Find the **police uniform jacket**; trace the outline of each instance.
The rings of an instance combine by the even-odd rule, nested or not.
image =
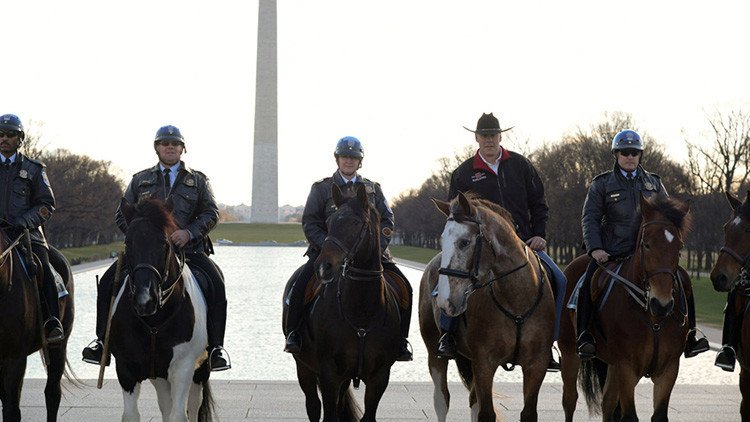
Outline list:
[[[478,152],[474,156],[465,161],[452,173],[449,194],[449,199],[455,198],[459,191],[465,193],[470,191],[476,193],[484,199],[491,201],[500,205],[510,212],[513,218],[518,236],[525,241],[534,236],[546,237],[546,225],[548,218],[548,207],[545,200],[544,189],[541,179],[530,161],[520,154],[503,149],[501,155],[497,174],[483,161]]]
[[[318,254],[327,235],[326,220],[337,210],[332,198],[331,188],[334,183],[343,189],[346,183],[337,170],[333,175],[313,183],[303,213],[302,221],[304,233],[310,245],[306,254]],[[379,184],[357,175],[357,183],[364,184],[371,204],[379,211],[381,219],[380,224],[380,246],[385,259],[390,259],[387,249],[391,239],[391,235],[394,224],[394,216],[384,196]]]
[[[588,192],[583,206],[582,219],[583,238],[587,253],[600,249],[615,257],[628,255],[635,249],[637,222],[639,218],[640,194],[649,197],[657,194],[668,195],[658,175],[647,172],[639,165],[632,180],[628,180],[621,172],[619,166],[615,163],[615,168],[611,171],[599,175],[594,178]]]
[[[130,204],[136,204],[140,199],[155,198],[165,200],[170,197],[174,206],[172,214],[178,226],[189,231],[191,235],[191,240],[183,249],[188,253],[204,253],[209,254],[213,252],[212,247],[208,234],[217,224],[219,217],[218,208],[208,179],[203,173],[189,168],[181,162],[180,169],[170,190],[165,186],[164,177],[158,164],[150,168],[137,173],[133,177],[125,192],[124,197]],[[118,226],[124,234],[127,230],[127,224],[119,206],[115,218]]]
[[[0,198],[2,202],[0,218],[17,228],[28,228],[34,243],[41,244],[47,247],[46,240],[41,225],[47,221],[55,209],[55,199],[45,171],[45,165],[41,162],[17,153],[15,162],[7,167],[1,165],[0,176]]]

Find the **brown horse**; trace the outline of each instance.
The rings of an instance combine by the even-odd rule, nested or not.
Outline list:
[[[380,245],[380,217],[378,211],[369,203],[364,185],[357,184],[356,197],[346,198],[334,183],[331,194],[338,210],[328,218],[328,233],[314,266],[315,272],[323,287],[309,310],[307,321],[301,329],[301,353],[294,355],[299,383],[306,397],[306,408],[309,421],[319,421],[321,410],[318,388],[322,395],[324,421],[359,421],[360,411],[350,385],[352,381],[357,388],[361,379],[366,384],[364,413],[361,417],[361,421],[375,421],[378,405],[388,385],[391,367],[398,356],[400,343],[399,312],[397,298],[387,286],[383,276]],[[286,286],[284,297],[288,295],[294,276]],[[286,319],[287,307],[285,303],[283,312]]]
[[[722,292],[732,292],[733,301],[727,304],[726,312],[733,312],[737,315],[741,315],[741,329],[737,357],[740,364],[740,389],[742,396],[740,412],[743,421],[750,421],[750,313],[748,309],[750,305],[750,190],[743,201],[726,191],[727,198],[733,210],[730,220],[724,225],[725,235],[725,242],[711,273],[711,278],[715,290]]]
[[[21,421],[20,404],[20,395],[27,363],[27,356],[41,348],[42,340],[41,323],[44,317],[40,314],[39,289],[38,280],[42,277],[41,272],[49,269],[42,269],[37,260],[38,276],[35,280],[31,280],[25,271],[18,253],[17,242],[10,242],[3,232],[0,236],[0,354],[0,402],[2,402],[2,421]],[[62,254],[50,246],[49,255],[50,261],[56,270],[62,277],[69,294],[60,300],[61,319],[66,337],[62,342],[48,347],[47,380],[45,391],[45,399],[48,421],[56,421],[61,397],[60,381],[65,371],[67,342],[70,337],[74,316],[74,284],[69,264]]]
[[[567,421],[572,421],[578,396],[576,379],[580,368],[582,372],[580,379],[590,411],[601,412],[605,421],[616,419],[618,412],[622,412],[622,420],[638,420],[634,400],[635,386],[642,377],[651,377],[654,384],[654,411],[651,421],[666,421],[670,396],[679,370],[680,356],[684,349],[688,331],[687,316],[687,297],[692,294],[688,275],[678,264],[683,237],[689,226],[689,204],[673,198],[661,197],[650,199],[640,197],[641,218],[638,227],[636,248],[633,255],[622,260],[619,275],[613,275],[610,268],[596,270],[591,285],[592,298],[597,307],[597,321],[591,328],[596,341],[596,359],[581,362],[576,353],[575,322],[573,311],[566,313],[561,322],[561,331],[558,341],[562,355],[563,405]],[[590,258],[585,255],[575,259],[564,271],[568,280],[567,302],[578,280],[585,271]]]
[[[439,336],[439,320],[441,310],[450,316],[461,316],[455,335],[458,352],[456,362],[461,377],[470,392],[470,404],[472,421],[495,421],[497,416],[492,401],[493,378],[498,366],[503,365],[507,371],[518,365],[522,366],[524,406],[520,416],[521,421],[536,421],[538,394],[546,372],[555,322],[554,302],[550,285],[538,259],[516,235],[510,214],[500,206],[474,196],[461,194],[450,203],[434,200],[439,209],[448,217],[441,239],[442,251],[428,265],[420,282],[419,317],[421,333],[429,354],[428,363],[434,386],[434,407],[439,421],[446,421],[450,398],[447,386],[447,360],[436,357]]]

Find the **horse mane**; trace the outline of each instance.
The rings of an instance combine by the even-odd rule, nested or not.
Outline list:
[[[737,214],[746,220],[750,220],[750,202],[746,199],[745,199],[736,210]]]
[[[178,226],[173,217],[165,202],[159,199],[149,198],[138,202],[135,207],[135,215],[144,218],[153,223],[158,227],[163,229],[167,233],[171,233],[177,230]]]
[[[681,233],[685,233],[690,230],[692,219],[690,214],[684,210],[684,201],[675,198],[662,195],[657,195],[657,196],[647,199],[652,207],[669,221],[676,226]],[[637,221],[634,230],[637,231],[642,223],[643,217],[642,210]]]
[[[486,208],[490,211],[498,215],[509,223],[511,227],[514,227],[514,222],[511,213],[501,206],[493,202],[480,197],[480,195],[474,192],[466,192],[464,195],[473,206],[481,208]],[[457,199],[455,198],[451,203],[450,212],[456,220],[460,222],[472,219],[472,216],[465,215]]]

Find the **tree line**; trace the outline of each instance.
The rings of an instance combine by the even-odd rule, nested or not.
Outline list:
[[[663,145],[648,135],[648,131],[638,126],[631,115],[624,113],[605,114],[603,120],[587,129],[579,128],[562,136],[556,142],[548,143],[533,151],[524,153],[535,166],[544,184],[547,203],[550,209],[547,227],[547,251],[558,263],[565,264],[584,252],[582,246],[581,213],[588,188],[594,176],[614,168],[614,159],[611,153],[611,143],[615,134],[624,129],[635,129],[645,140],[645,151],[641,162],[647,171],[658,174],[670,195],[690,201],[694,224],[686,239],[688,268],[697,271],[709,271],[723,239],[722,226],[730,214],[723,191],[738,192],[747,188],[750,164],[750,113],[742,110],[727,112],[716,111],[706,116],[711,137],[700,141],[685,139],[684,144],[688,157],[686,162],[677,162]],[[434,207],[430,198],[447,200],[451,174],[460,163],[474,155],[476,148],[474,143],[453,156],[440,159],[437,170],[418,188],[404,192],[394,201],[393,210],[396,221],[396,236],[406,245],[438,249],[445,218]],[[505,137],[502,144],[507,147]]]

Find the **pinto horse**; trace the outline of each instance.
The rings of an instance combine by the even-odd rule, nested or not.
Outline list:
[[[140,421],[137,404],[141,382],[149,378],[156,389],[159,407],[164,421],[207,421],[212,419],[212,399],[208,380],[210,372],[207,361],[207,305],[194,276],[183,260],[178,259],[169,237],[177,228],[169,210],[162,201],[150,199],[140,201],[134,207],[123,199],[121,209],[128,224],[125,240],[125,254],[124,263],[129,273],[119,290],[111,317],[111,349],[116,361],[117,376],[123,391],[124,406],[123,421]]]
[[[652,199],[640,198],[640,220],[633,230],[638,229],[635,252],[621,262],[620,274],[615,274],[611,268],[598,269],[591,282],[591,296],[597,307],[597,322],[591,325],[596,344],[596,358],[582,362],[576,354],[575,317],[574,312],[565,312],[558,341],[562,355],[563,403],[566,421],[572,421],[578,396],[576,381],[581,369],[580,380],[590,411],[602,413],[603,420],[608,421],[618,418],[621,411],[622,420],[638,421],[634,399],[635,386],[642,377],[651,377],[654,384],[654,411],[651,421],[666,421],[670,397],[677,375],[688,332],[687,315],[687,298],[693,293],[687,272],[678,265],[684,235],[689,225],[689,204],[670,197],[659,196]],[[568,280],[567,303],[578,280],[586,270],[590,257],[584,255],[575,259],[564,271]]]
[[[446,421],[450,397],[447,385],[447,360],[436,357],[439,335],[440,310],[451,316],[461,316],[455,335],[458,351],[456,362],[461,377],[470,392],[470,404],[472,421],[495,421],[497,416],[492,401],[493,375],[501,364],[507,371],[518,365],[522,366],[524,405],[520,417],[521,421],[536,421],[538,395],[549,360],[555,321],[554,301],[550,284],[538,258],[515,233],[511,215],[498,205],[471,195],[460,194],[449,203],[434,200],[439,209],[448,217],[441,239],[442,251],[428,264],[421,281],[419,304],[419,318],[421,333],[429,354],[428,363],[434,386],[434,407],[439,421]]]
[[[733,312],[737,315],[741,315],[739,342],[737,357],[740,364],[740,389],[742,396],[740,411],[742,421],[750,421],[750,313],[748,309],[750,305],[750,191],[748,191],[746,198],[742,201],[728,192],[725,193],[733,211],[731,218],[724,226],[725,236],[725,242],[714,265],[710,276],[715,290],[721,292],[732,292],[733,301],[727,304],[726,312]]]
[[[349,198],[344,196],[338,186],[334,184],[331,193],[338,210],[327,220],[328,235],[323,243],[321,252],[314,264],[316,275],[323,286],[308,314],[307,323],[300,329],[301,353],[294,355],[299,383],[306,397],[306,410],[310,421],[320,421],[321,405],[317,389],[322,395],[324,421],[360,421],[360,410],[350,386],[352,379],[356,388],[361,380],[366,384],[364,413],[361,417],[361,421],[375,421],[378,405],[388,385],[391,367],[399,355],[400,335],[399,324],[400,318],[397,298],[388,287],[383,276],[379,235],[380,217],[376,209],[369,203],[364,185],[357,185],[356,196]],[[294,276],[285,288],[284,297],[287,297]],[[287,305],[283,305],[286,319]]]
[[[41,325],[43,317],[40,313],[39,292],[41,285],[34,286],[38,280],[31,280],[25,271],[16,247],[19,242],[10,242],[3,232],[0,236],[0,322],[0,400],[2,407],[2,421],[21,421],[20,396],[27,363],[27,356],[42,347],[42,338]],[[62,254],[54,248],[50,246],[49,255],[51,264],[62,277],[69,295],[60,299],[60,315],[66,337],[61,343],[48,346],[47,379],[45,390],[45,399],[48,421],[56,421],[61,397],[60,381],[65,371],[67,342],[71,333],[74,317],[74,283],[69,264]],[[37,260],[37,268],[44,271],[41,267]]]

